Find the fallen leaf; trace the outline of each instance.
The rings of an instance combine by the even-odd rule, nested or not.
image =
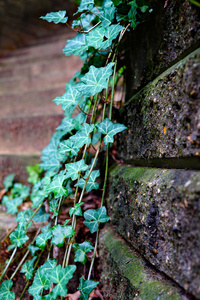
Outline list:
[[[77,293],[71,294],[67,294],[67,298],[66,296],[65,300],[78,300],[80,295],[80,291],[75,292]]]

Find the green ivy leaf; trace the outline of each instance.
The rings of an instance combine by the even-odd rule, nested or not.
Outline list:
[[[10,291],[10,290],[13,285],[13,281],[11,280],[5,280],[0,286],[0,299],[3,300],[8,300],[15,299],[15,295],[14,292]]]
[[[77,87],[81,93],[87,96],[92,96],[100,92],[105,88],[107,88],[108,84],[108,79],[111,75],[113,71],[112,70],[113,65],[114,67],[114,63],[110,62],[106,67],[98,68],[95,67],[90,65],[89,72],[87,73],[81,78],[81,82],[77,84]]]
[[[72,180],[76,180],[78,177],[79,172],[84,171],[86,171],[88,169],[88,165],[86,165],[83,159],[77,162],[66,164],[65,166],[67,170],[67,177],[70,178],[70,176]]]
[[[71,207],[69,210],[69,215],[72,216],[73,214],[77,216],[82,216],[82,211],[80,206],[85,203],[83,202],[79,202],[81,203],[77,203],[76,202],[75,207]]]
[[[70,139],[69,139],[65,141],[60,143],[60,153],[64,155],[64,154],[68,153],[70,156],[71,157],[77,156],[78,152],[79,152],[80,148],[78,148],[76,144]]]
[[[61,124],[55,129],[58,130],[62,130],[66,133],[70,133],[74,128],[73,120],[75,119],[72,118],[66,117],[62,119]]]
[[[34,296],[34,299],[37,295],[39,296],[41,291],[43,291],[43,289],[47,290],[49,289],[51,285],[51,281],[49,279],[46,275],[45,269],[44,271],[41,267],[37,270],[37,271],[34,278],[33,283],[29,288],[29,293]]]
[[[32,256],[34,256],[36,251],[38,251],[40,248],[31,244],[28,246],[28,248],[30,251]]]
[[[28,187],[20,183],[16,183],[13,185],[13,189],[12,187],[11,192],[15,198],[19,197],[23,199],[24,200],[29,196],[30,188],[31,187]]]
[[[123,131],[123,130],[127,129],[127,127],[121,124],[117,123],[113,123],[107,118],[101,123],[96,125],[96,126],[98,129],[98,131],[105,135],[104,140],[105,145],[108,145],[106,144],[114,142],[114,140],[113,136],[118,133]]]
[[[40,167],[39,164],[35,164],[37,165],[31,165],[33,166],[30,165],[26,167],[28,174],[29,174],[28,181],[29,182],[33,184],[35,184],[39,179],[39,178],[43,171]]]
[[[107,28],[105,34],[106,39],[101,45],[100,49],[105,49],[111,46],[112,44],[112,42],[124,28],[124,27],[118,24],[114,24],[116,25],[112,25]]]
[[[39,222],[46,222],[48,219],[50,215],[48,214],[50,213],[46,213],[45,208],[46,207],[42,206],[34,217],[34,219],[33,217],[34,222],[38,223]]]
[[[65,238],[67,238],[72,237],[75,233],[72,226],[70,225],[65,226],[63,225],[55,225],[53,228],[52,233],[53,237],[51,241],[51,244],[53,244],[59,247],[63,246]]]
[[[99,170],[94,170],[96,171],[92,171],[86,186],[86,191],[89,192],[94,189],[98,189],[99,187],[99,185],[96,181],[95,183],[96,178],[100,176],[100,174]],[[77,183],[75,186],[77,186],[83,189],[83,188],[85,184],[85,180],[81,178]],[[84,177],[86,180],[87,176],[87,172],[86,175]]]
[[[24,263],[20,272],[23,273],[25,273],[25,278],[27,279],[31,279],[33,275],[34,269],[33,264],[34,266],[34,263],[37,258],[35,255],[31,260],[27,261]]]
[[[79,299],[88,300],[89,296],[89,295],[93,289],[97,286],[99,282],[91,280],[85,280],[82,276],[80,279],[80,284],[78,288],[78,291],[79,289],[81,294],[79,298]]]
[[[91,233],[93,233],[97,231],[98,229],[99,223],[104,223],[109,221],[109,216],[107,216],[106,207],[103,206],[96,210],[94,209],[90,209],[84,212],[84,216],[85,220],[83,223],[89,228]]]
[[[68,19],[68,17],[65,17],[66,13],[66,11],[57,11],[59,12],[54,12],[48,13],[44,16],[41,16],[40,18],[49,22],[54,22],[55,24],[62,23],[66,23]]]
[[[103,28],[99,26],[100,27],[97,27],[91,31],[90,31],[88,35],[86,35],[86,41],[89,47],[94,47],[96,49],[101,49],[101,46],[104,39],[105,32],[105,28]]]
[[[71,140],[76,142],[76,147],[80,148],[79,149],[84,145],[89,145],[91,142],[91,137],[90,139],[89,134],[94,130],[94,126],[95,125],[91,124],[84,123],[80,131],[77,132],[74,136],[70,137],[70,141]]]
[[[15,175],[14,173],[8,175],[4,178],[3,183],[4,187],[6,191],[10,190],[8,189],[12,187]]]
[[[10,234],[11,245],[12,244],[14,244],[19,247],[22,248],[24,243],[29,239],[27,235],[26,234],[26,230],[25,232],[24,227],[22,223],[19,223],[17,229]]]
[[[106,0],[104,3],[102,13],[100,14],[100,18],[102,22],[101,21],[101,26],[106,28],[106,27],[110,25],[114,18],[115,12],[115,7],[112,1],[110,0]]]
[[[49,273],[56,267],[57,261],[54,259],[48,259],[40,268],[47,273]]]
[[[72,24],[72,28],[75,28],[81,26],[83,29],[88,30],[91,28],[91,22],[95,19],[95,15],[91,14],[82,13],[78,19],[73,21]]]
[[[50,230],[45,232],[44,232],[37,236],[36,240],[36,244],[39,248],[44,249],[46,247],[47,243],[47,242],[50,238],[51,240],[52,234]]]
[[[66,296],[67,292],[67,290],[66,286],[69,281],[73,276],[74,271],[75,273],[76,267],[75,265],[70,265],[64,268],[61,267],[61,265],[56,266],[49,275],[50,281],[56,284],[58,284],[53,288],[52,292],[56,300],[59,295],[62,296]]]
[[[55,197],[67,196],[68,194],[68,192],[63,186],[64,181],[68,178],[65,171],[61,171],[59,174],[55,175],[52,181],[48,187],[47,187],[46,191],[49,193],[53,192]]]
[[[53,212],[52,218],[56,217],[58,214],[57,207],[58,209],[58,199],[52,199],[49,203],[49,211]]]
[[[17,207],[20,206],[23,201],[21,198],[16,198],[9,201],[6,201],[5,206],[6,204],[7,209],[7,213],[9,213],[14,214],[18,212],[18,211]]]
[[[63,50],[63,54],[64,52],[65,56],[68,56],[72,54],[77,55],[79,55],[88,50],[88,46],[86,42],[85,36],[86,35],[82,33],[78,33],[73,39],[68,40]]]
[[[94,0],[81,0],[81,2],[76,13],[74,15],[78,13],[87,10],[85,11],[89,11],[93,8],[94,4]]]
[[[75,85],[68,85],[66,92],[61,97],[57,97],[53,100],[57,105],[61,104],[61,106],[64,111],[68,109],[72,106],[75,107],[78,103],[80,100],[81,93],[78,91]]]
[[[80,263],[85,264],[87,261],[87,257],[86,253],[91,252],[93,250],[93,246],[92,246],[90,241],[84,241],[84,242],[80,244],[76,243],[73,246],[73,247],[75,251],[75,257],[74,261],[77,262],[82,262]]]
[[[24,228],[27,224],[29,220],[33,213],[34,212],[30,209],[24,211],[22,211],[18,213],[16,218],[15,221],[16,222],[18,222],[22,224],[23,227],[24,225]],[[28,229],[31,225],[31,222],[28,227]]]

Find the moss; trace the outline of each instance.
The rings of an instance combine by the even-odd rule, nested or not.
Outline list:
[[[104,242],[106,250],[112,258],[115,263],[117,267],[117,270],[112,270],[113,274],[120,273],[124,278],[130,282],[132,289],[138,291],[134,299],[140,299],[144,300],[155,299],[160,299],[166,300],[170,299],[177,300],[181,298],[177,290],[171,285],[163,279],[159,280],[155,280],[154,275],[155,271],[145,267],[144,263],[140,257],[133,251],[131,250],[125,242],[115,236],[112,230],[106,230],[101,238]]]

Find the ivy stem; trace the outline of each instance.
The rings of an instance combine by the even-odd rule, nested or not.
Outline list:
[[[17,245],[14,249],[12,254],[3,272],[0,278],[0,282],[1,281],[5,274],[13,259],[17,250]]]
[[[94,252],[92,257],[92,261],[91,262],[89,271],[88,276],[88,281],[90,278],[91,274],[95,258],[98,244],[99,232],[99,228],[97,231],[95,243]]]
[[[28,255],[30,251],[29,248],[18,265],[16,269],[10,278],[12,281],[12,279],[16,274],[19,269]],[[36,238],[38,235],[41,229],[41,227],[39,228],[38,229],[34,238],[31,244],[33,244],[35,242]]]
[[[25,228],[27,228],[30,223],[36,214],[39,210],[43,204],[43,200],[42,202],[34,212],[32,216],[30,218],[28,222],[29,223],[27,223]]]

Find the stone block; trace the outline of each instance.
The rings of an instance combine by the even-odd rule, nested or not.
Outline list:
[[[104,300],[126,299],[133,300],[144,300],[157,299],[168,300],[188,299],[181,290],[181,289],[168,280],[162,275],[148,265],[137,252],[132,249],[126,242],[114,234],[111,228],[103,229],[100,238],[100,255],[102,266],[101,282],[103,285]]]
[[[119,153],[122,158],[128,161],[136,162],[142,159],[157,159],[180,158],[179,163],[184,158],[194,158],[194,163],[191,162],[191,167],[200,168],[200,100],[200,51],[199,49],[194,52],[159,76],[151,83],[130,99],[121,110],[120,119],[129,128],[121,134],[119,140]],[[176,159],[171,163],[171,167],[175,167],[177,162]],[[185,166],[183,160],[182,168],[189,167],[190,163]]]
[[[117,232],[131,244],[135,248],[152,264],[159,270],[163,272],[192,294],[198,299],[200,299],[200,204],[199,200],[200,186],[200,172],[187,170],[173,170],[150,168],[139,168],[127,166],[120,166],[113,169],[110,174],[110,183],[108,205],[110,209],[111,222]]]
[[[155,1],[150,1],[150,5],[153,10],[154,11],[140,23],[135,30],[130,33],[127,39],[127,53],[126,57],[127,75],[126,79],[127,93],[127,100],[148,83],[174,64],[199,47],[200,47],[200,12],[198,7],[192,4],[187,0],[165,1],[153,0]]]

